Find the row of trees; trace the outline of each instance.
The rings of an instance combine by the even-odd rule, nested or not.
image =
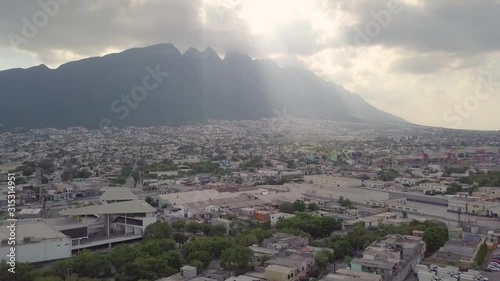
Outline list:
[[[428,220],[422,222],[414,220],[409,223],[404,224],[400,226],[388,225],[383,225],[376,229],[374,228],[367,228],[361,223],[356,223],[346,237],[334,236],[330,241],[330,246],[335,252],[337,258],[349,256],[353,253],[364,249],[376,240],[384,239],[382,238],[389,234],[395,234],[412,235],[414,230],[424,231],[422,240],[426,242],[427,254],[429,256],[441,248],[448,240],[448,231],[446,225],[439,222]]]
[[[485,173],[479,172],[475,174],[465,177],[459,179],[460,183],[467,184],[478,184],[476,185],[480,187],[487,186],[500,186],[500,172],[488,171],[490,172]]]
[[[301,200],[297,200],[293,203],[287,202],[281,204],[279,207],[280,212],[292,214],[296,212],[305,212],[306,210],[311,211],[317,211],[319,210],[319,206],[315,203],[311,203],[307,204],[303,201]]]
[[[286,219],[279,219],[276,225],[276,230],[299,234],[301,232],[309,234],[312,238],[323,238],[329,236],[332,232],[336,230],[340,230],[342,226],[341,222],[331,217],[327,216],[314,216],[310,214],[306,213],[297,213],[295,217],[290,218]]]

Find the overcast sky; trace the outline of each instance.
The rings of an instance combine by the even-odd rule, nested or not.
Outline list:
[[[324,79],[341,84],[348,89],[359,94],[375,106],[417,124],[466,129],[500,129],[500,0],[317,0],[56,0],[34,1],[1,1],[0,6],[0,70],[18,67],[25,68],[43,63],[51,67],[56,67],[65,62],[91,56],[97,56],[130,48],[162,43],[172,43],[182,52],[191,46],[203,50],[209,45],[222,56],[228,51],[244,52],[255,58],[273,58],[283,66],[300,66],[311,70]]]

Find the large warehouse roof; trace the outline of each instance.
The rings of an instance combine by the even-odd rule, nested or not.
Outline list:
[[[231,198],[239,196],[245,194],[258,196],[257,195],[268,191],[264,189],[242,191],[236,192],[219,192],[213,189],[208,189],[206,190],[201,190],[168,194],[159,195],[160,199],[168,202],[172,204],[183,205],[190,203],[196,202],[213,200]]]
[[[133,200],[131,201],[127,201],[107,204],[88,206],[80,208],[68,209],[61,210],[59,213],[62,215],[82,215],[105,214],[113,214],[136,213],[149,213],[154,212],[157,210],[143,200]]]
[[[25,238],[29,238],[34,241],[45,239],[66,238],[67,236],[55,229],[50,226],[46,223],[42,221],[18,221],[16,225],[16,241],[20,244]],[[9,229],[4,224],[0,229],[0,236],[3,239],[9,237]]]

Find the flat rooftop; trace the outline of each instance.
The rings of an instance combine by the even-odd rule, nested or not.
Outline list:
[[[126,201],[115,203],[88,206],[80,208],[68,209],[64,209],[59,212],[62,216],[66,215],[68,216],[75,215],[87,215],[110,214],[114,214],[137,213],[153,213],[157,210],[143,200],[133,200],[131,201]]]
[[[110,201],[114,201],[114,200],[118,201],[129,200],[137,200],[139,199],[129,188],[125,188],[116,187],[112,188],[106,188],[104,193],[100,198],[100,200]]]
[[[270,270],[275,272],[284,273],[288,273],[294,270],[292,268],[278,265],[268,265],[265,270],[267,271]]]
[[[50,226],[46,223],[42,221],[17,221],[16,226],[16,242],[21,243],[26,238],[31,238],[32,241],[62,238],[67,238],[67,236]],[[7,227],[8,223],[6,222],[0,226],[0,240],[9,239],[10,231]]]
[[[392,269],[396,263],[387,261],[374,260],[370,260],[361,258],[356,258],[352,260],[351,263],[358,264],[366,266],[379,268],[388,269]]]

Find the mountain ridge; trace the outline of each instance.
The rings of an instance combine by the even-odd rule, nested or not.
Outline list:
[[[329,82],[304,69],[281,67],[272,60],[253,59],[245,54],[229,52],[222,59],[210,46],[201,52],[193,47],[182,54],[173,44],[165,43],[147,47],[127,49],[119,53],[108,54],[101,57],[92,57],[66,63],[52,70],[43,64],[25,69],[18,68],[0,71],[0,98],[4,101],[0,106],[0,123],[4,125],[0,130],[11,130],[16,127],[35,128],[45,127],[64,128],[78,126],[98,129],[103,119],[110,120],[114,126],[153,126],[173,122],[203,121],[209,119],[231,119],[238,120],[277,117],[274,112],[286,108],[291,115],[299,118],[345,120],[365,120],[369,122],[392,123],[409,123],[403,119],[373,107],[358,94],[349,92],[340,85]],[[144,98],[127,103],[123,97],[131,94],[137,87],[149,88],[143,85],[147,75],[151,86],[156,73],[168,73],[168,77],[160,77],[156,86],[147,90]],[[121,106],[129,106],[127,116],[117,113],[113,105],[118,101]]]

